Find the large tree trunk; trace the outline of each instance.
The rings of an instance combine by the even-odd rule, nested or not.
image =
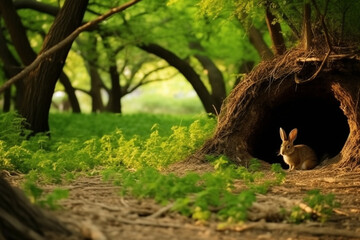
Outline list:
[[[52,216],[46,214],[39,208],[31,204],[23,193],[18,189],[12,188],[7,181],[0,175],[0,239],[14,240],[25,239],[44,239],[44,232],[54,232],[69,235],[70,233],[64,226]]]
[[[168,62],[169,64],[177,69],[187,79],[194,89],[199,97],[203,105],[206,112],[216,114],[214,107],[214,103],[212,98],[209,92],[206,88],[200,77],[189,64],[170,51],[158,45],[154,44],[144,44],[139,46],[140,48],[161,58]]]
[[[59,51],[43,62],[33,71],[29,75],[25,80],[26,89],[22,106],[20,112],[26,119],[29,124],[30,129],[35,133],[49,131],[48,118],[52,97],[56,83],[64,66],[66,58],[72,44],[69,44],[60,51]],[[80,25],[88,3],[88,0],[78,0],[76,1],[66,0],[44,40],[43,46],[40,53],[55,45],[66,37]]]

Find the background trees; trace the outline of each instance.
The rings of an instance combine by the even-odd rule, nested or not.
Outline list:
[[[183,73],[199,95],[203,105],[207,112],[214,112],[219,110],[222,100],[234,83],[237,70],[243,59],[257,60],[253,53],[229,55],[236,49],[242,50],[248,43],[240,41],[243,33],[239,30],[236,22],[229,22],[222,19],[210,23],[208,19],[195,16],[198,10],[192,3],[179,3],[167,5],[167,1],[149,1],[145,4],[141,5],[125,14],[121,14],[112,18],[98,28],[82,35],[73,46],[73,51],[79,55],[85,63],[88,77],[91,81],[74,87],[92,98],[92,111],[102,111],[121,112],[121,98],[145,83],[167,79],[179,71],[180,65],[187,66],[187,70]],[[42,40],[59,8],[55,5],[50,4],[46,1],[40,2],[27,0],[23,1],[14,1],[13,5],[21,19],[22,24],[27,32],[27,38],[21,38],[25,41],[33,43],[32,50],[29,46],[26,50],[31,50],[33,59],[42,44]],[[61,81],[64,85],[74,112],[79,112],[79,105],[72,86],[76,80],[61,73]],[[105,4],[98,1],[90,1],[86,18],[88,19],[103,12],[115,4],[109,1]],[[177,64],[170,69],[168,61],[175,58],[168,59],[158,51],[160,49],[177,57]],[[7,29],[3,29],[8,41],[7,46],[11,48],[14,43],[10,41]],[[76,66],[71,66],[73,72],[80,70]],[[229,33],[233,33],[239,31],[229,40]],[[135,57],[148,60],[143,62],[131,57]],[[157,48],[157,53],[153,52],[155,44]],[[37,18],[33,19],[35,10]],[[136,72],[130,73],[129,68]],[[160,66],[156,65],[161,62]]]
[[[359,33],[357,26],[359,3],[323,1],[294,1],[290,3],[275,0],[271,1],[248,0],[239,2],[218,0],[214,1],[201,0],[196,3],[176,0],[168,1],[147,0],[139,3],[133,8],[116,15],[89,31],[80,35],[71,48],[64,70],[53,82],[59,81],[63,86],[57,84],[54,90],[67,92],[67,99],[53,105],[71,106],[75,113],[87,108],[82,96],[87,96],[91,101],[90,111],[95,112],[108,111],[118,113],[122,112],[123,97],[150,83],[173,79],[181,79],[188,82],[198,96],[205,111],[211,113],[219,112],[222,101],[240,79],[242,74],[247,72],[260,60],[269,60],[275,55],[280,55],[301,41],[310,50],[316,41],[325,41],[328,46],[349,41],[358,37]],[[1,2],[1,42],[1,59],[2,81],[14,75],[24,66],[28,65],[40,50],[60,7],[48,0],[38,1],[29,0],[15,1],[6,0]],[[21,108],[21,103],[26,96],[22,82],[17,82],[15,91],[8,90],[2,97],[3,109],[10,110],[10,104],[29,118],[35,112],[28,107]],[[94,18],[117,4],[117,1],[108,1],[90,0],[86,10],[84,22]],[[44,105],[38,92],[33,94],[39,101],[38,105]],[[53,87],[48,90],[47,100],[52,97]],[[30,100],[24,100],[28,105]],[[325,31],[322,25],[327,26]]]

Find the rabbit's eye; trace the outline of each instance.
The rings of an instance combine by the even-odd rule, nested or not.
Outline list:
[[[290,145],[288,145],[287,148],[288,150],[290,147]]]

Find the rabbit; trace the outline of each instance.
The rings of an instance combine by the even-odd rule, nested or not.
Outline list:
[[[292,130],[289,134],[289,139],[287,136],[285,131],[280,127],[280,135],[282,142],[280,149],[279,155],[282,155],[285,163],[289,165],[289,171],[296,169],[306,170],[313,169],[317,164],[317,158],[315,153],[309,146],[301,144],[302,145],[293,145],[297,135],[298,130],[296,128]]]

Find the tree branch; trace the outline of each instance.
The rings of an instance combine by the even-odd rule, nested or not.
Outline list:
[[[145,79],[153,72],[155,72],[164,68],[168,67],[170,66],[164,66],[166,67],[158,68],[154,70],[149,73],[145,74],[147,75],[146,77],[145,76],[140,80],[142,81],[138,82],[135,86],[134,85],[131,89],[127,88],[125,94],[122,95],[125,96],[127,94],[131,93],[140,87],[150,83],[156,82],[167,81],[171,79],[178,74],[177,72],[169,77],[165,78],[153,79],[145,81],[147,80]]]
[[[27,75],[39,65],[43,60],[47,58],[51,55],[64,47],[74,41],[80,33],[105,20],[111,16],[128,8],[142,0],[132,0],[118,7],[113,8],[106,13],[91,21],[83,25],[78,28],[67,37],[56,45],[52,47],[48,50],[38,55],[36,59],[22,71],[18,74],[3,84],[0,88],[0,93],[4,92],[6,89],[16,82],[23,78]]]
[[[49,15],[56,16],[60,9],[58,7],[47,4],[40,2],[32,0],[17,0],[13,2],[15,9],[22,9],[26,8],[35,10],[41,12],[49,14]]]

